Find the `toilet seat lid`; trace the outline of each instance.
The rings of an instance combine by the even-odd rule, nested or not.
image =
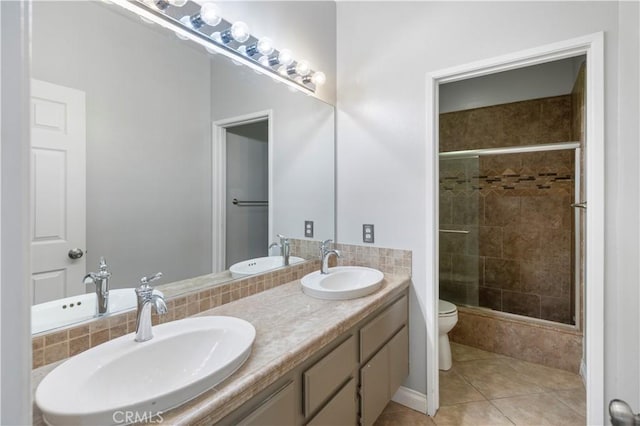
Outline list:
[[[457,311],[457,307],[453,303],[443,300],[439,300],[438,307],[439,305],[439,313],[440,315],[453,313]]]

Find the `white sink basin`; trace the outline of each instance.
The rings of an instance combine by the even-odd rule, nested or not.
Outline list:
[[[382,272],[372,268],[353,266],[343,266],[341,267],[328,268],[328,274],[321,274],[319,270],[306,275],[301,280],[303,292],[313,297],[332,300],[341,300],[352,299],[365,296],[376,291],[381,287],[384,276]]]
[[[123,422],[124,413],[131,412],[150,417],[180,405],[218,384],[239,368],[249,356],[255,336],[255,329],[249,322],[233,317],[214,316],[182,319],[153,327],[154,336],[150,341],[139,343],[134,341],[134,334],[129,334],[97,346],[70,359],[56,368],[44,378],[36,390],[35,401],[42,411],[45,421],[51,425],[109,425]]]
[[[240,278],[268,271],[269,270],[279,268],[284,266],[284,260],[282,256],[269,256],[267,257],[255,258],[236,263],[229,268],[232,278]],[[290,265],[304,261],[304,259],[299,257],[290,256]]]
[[[94,292],[65,298],[39,304],[32,306],[32,332],[33,334],[91,319],[95,316],[97,298]],[[122,311],[135,307],[137,303],[135,292],[133,288],[126,288],[124,289],[114,289],[109,291],[109,297],[108,312],[111,313]],[[154,289],[155,294],[164,295],[159,291]]]

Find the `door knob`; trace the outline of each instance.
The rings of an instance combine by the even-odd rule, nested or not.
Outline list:
[[[69,258],[74,259],[78,259],[82,257],[84,253],[80,248],[75,248],[70,250],[69,249],[68,256]]]
[[[634,414],[630,406],[624,401],[618,399],[614,399],[610,401],[609,407],[609,411],[611,419],[612,426],[635,426],[640,425],[640,414]]]

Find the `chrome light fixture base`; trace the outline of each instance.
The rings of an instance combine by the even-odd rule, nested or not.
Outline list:
[[[110,0],[115,4],[146,19],[175,32],[178,37],[190,40],[201,45],[211,52],[220,53],[239,63],[250,67],[275,79],[310,95],[316,94],[317,86],[316,81],[324,82],[324,74],[318,71],[311,70],[307,75],[298,75],[295,68],[301,60],[283,64],[280,59],[283,51],[290,56],[289,50],[273,48],[269,55],[260,55],[257,48],[260,39],[249,33],[247,39],[239,43],[232,33],[233,23],[221,18],[217,25],[211,26],[202,20],[200,13],[201,4],[191,0],[184,1],[160,0]],[[323,79],[312,79],[313,74],[321,75]],[[283,65],[287,71],[281,74],[279,71]]]

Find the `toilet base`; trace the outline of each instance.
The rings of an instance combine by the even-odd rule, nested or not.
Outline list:
[[[445,371],[451,369],[452,365],[452,358],[449,337],[446,333],[439,336],[439,370],[443,370]]]

